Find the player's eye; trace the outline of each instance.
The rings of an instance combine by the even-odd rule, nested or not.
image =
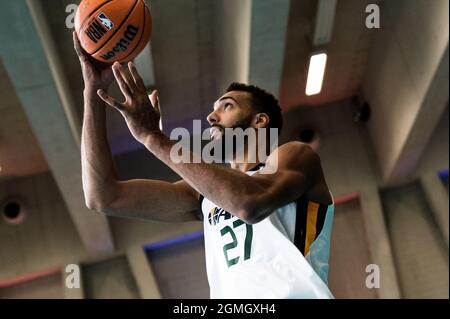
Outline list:
[[[225,103],[224,107],[225,109],[232,106],[232,104],[230,103]]]

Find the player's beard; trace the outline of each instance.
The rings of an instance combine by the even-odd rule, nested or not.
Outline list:
[[[231,158],[235,158],[236,149],[238,149],[235,138],[234,140],[233,138],[233,144],[232,153],[234,154],[226,154],[225,139],[225,127],[217,125],[214,125],[220,127],[222,134],[220,138],[213,140],[212,139],[213,143],[221,144],[216,146],[220,148],[221,148],[221,158],[216,160],[220,160],[221,162],[225,162],[225,160]],[[248,117],[241,120],[235,122],[230,128],[235,129],[239,128],[243,130],[244,132],[247,128],[251,127],[251,123],[253,115],[251,113]],[[215,154],[211,154],[214,156],[215,158]]]

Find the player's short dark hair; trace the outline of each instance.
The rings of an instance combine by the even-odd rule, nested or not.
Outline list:
[[[269,117],[269,128],[278,128],[278,133],[280,133],[283,125],[282,115],[281,108],[278,101],[274,96],[274,95],[258,87],[253,85],[249,85],[241,83],[233,82],[228,87],[225,92],[236,91],[242,91],[247,92],[251,94],[252,101],[252,105],[257,113],[266,113]]]

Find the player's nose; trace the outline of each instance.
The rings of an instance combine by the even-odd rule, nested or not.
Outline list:
[[[219,119],[215,111],[211,112],[207,117],[207,121],[208,121],[210,125],[212,125],[218,122],[219,120]]]

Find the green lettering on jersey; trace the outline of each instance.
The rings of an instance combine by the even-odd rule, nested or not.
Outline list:
[[[233,228],[226,226],[220,230],[221,236],[223,236],[230,232],[233,241],[223,246],[223,250],[226,262],[228,267],[229,267],[238,263],[240,257],[239,256],[230,260],[229,261],[228,254],[228,250],[236,248],[238,245],[238,241],[234,231],[232,230],[244,224],[246,225],[246,234],[244,244],[244,260],[250,259],[251,255],[251,246],[253,235],[253,230],[252,225],[246,224],[241,220],[238,219],[233,222]]]

